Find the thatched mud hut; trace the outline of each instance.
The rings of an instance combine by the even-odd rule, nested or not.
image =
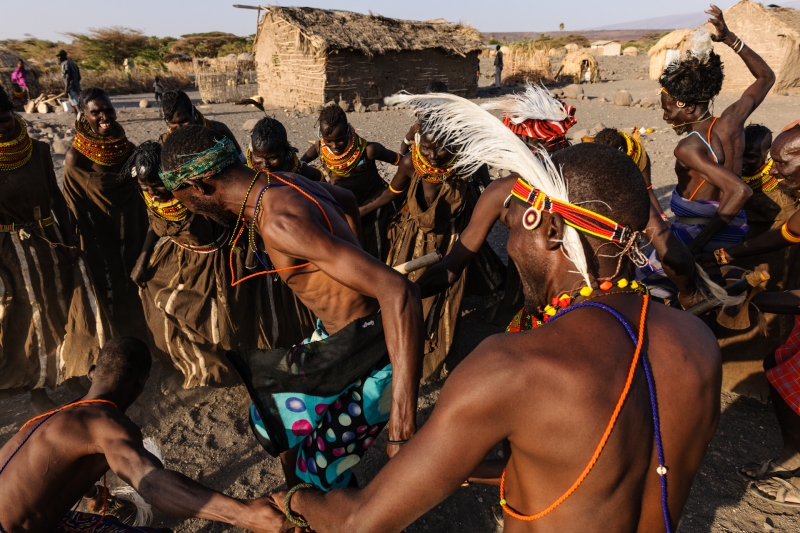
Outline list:
[[[560,66],[555,75],[556,82],[569,84],[586,82],[593,83],[597,83],[600,79],[600,74],[598,62],[594,55],[587,49],[581,49],[576,51],[568,53],[564,58]]]
[[[510,85],[522,83],[531,83],[550,82],[554,81],[550,59],[550,49],[544,48],[537,48],[529,43],[516,43],[505,50],[506,46],[500,49],[504,52],[504,65],[501,75],[502,83]]]
[[[648,52],[650,59],[650,63],[649,76],[651,80],[658,80],[667,64],[678,58],[692,46],[691,36],[694,31],[693,29],[677,29],[662,37]]]
[[[724,17],[729,29],[761,56],[775,72],[776,82],[773,88],[773,92],[800,86],[800,11],[782,7],[768,7],[750,0],[744,0],[724,11]],[[723,45],[715,45],[714,50],[720,55],[724,65],[725,78],[722,90],[742,91],[755,80],[743,62],[730,47]]]
[[[431,80],[445,80],[450,91],[461,96],[476,95],[479,66],[478,55],[483,46],[478,32],[472,28],[438,21],[424,22],[407,21],[349,12],[300,7],[268,6],[260,22],[254,46],[259,92],[267,105],[286,107],[303,107],[323,105],[330,100],[359,101],[365,105],[382,102],[384,97],[403,90],[415,93],[423,93]]]

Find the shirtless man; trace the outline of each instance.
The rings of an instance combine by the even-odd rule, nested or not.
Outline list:
[[[268,499],[248,501],[237,500],[205,487],[177,472],[165,469],[160,461],[144,447],[141,430],[124,414],[142,392],[150,371],[151,355],[145,343],[131,337],[119,337],[106,343],[88,374],[92,384],[88,393],[81,399],[30,421],[0,449],[0,508],[0,532],[14,533],[28,531],[47,532],[90,531],[97,527],[104,532],[154,532],[154,529],[128,527],[113,518],[71,511],[79,501],[109,469],[134,488],[146,501],[167,514],[186,518],[193,517],[224,522],[253,531],[282,531],[281,521]]]
[[[711,50],[711,44],[703,34],[696,34],[694,49],[683,57],[667,66],[660,78],[663,118],[679,134],[688,134],[675,147],[677,185],[671,199],[671,208],[676,217],[672,230],[695,253],[712,250],[721,246],[741,243],[747,231],[746,216],[742,209],[753,191],[741,180],[745,122],[765,98],[775,82],[775,75],[764,60],[728,29],[720,9],[712,4],[708,12],[714,31],[709,37],[715,42],[730,46],[742,59],[756,80],[742,95],[740,99],[724,110],[718,118],[712,115],[711,102],[722,88],[723,72],[720,57]]]
[[[465,479],[494,483],[504,480],[501,491],[506,533],[541,531],[675,531],[694,479],[718,423],[721,380],[719,348],[712,332],[695,317],[664,306],[651,304],[623,281],[630,256],[608,257],[627,248],[634,256],[639,234],[647,224],[651,207],[639,170],[624,154],[603,145],[584,144],[555,153],[553,161],[568,185],[569,200],[548,193],[559,205],[551,211],[530,211],[540,198],[530,186],[548,186],[546,181],[521,168],[512,168],[526,177],[516,182],[508,216],[512,227],[507,251],[520,269],[527,307],[535,314],[534,324],[546,317],[535,310],[546,308],[555,299],[564,301],[563,315],[529,331],[493,336],[481,343],[449,376],[430,418],[403,450],[362,490],[339,490],[326,493],[306,489],[274,494],[275,501],[287,506],[290,518],[319,532],[399,532],[459,488]],[[599,214],[626,228],[618,242],[595,238],[566,224],[581,224],[572,209],[577,204],[594,206]],[[564,502],[534,522],[515,518],[542,512],[558,500],[588,467],[588,476]],[[645,374],[648,369],[656,386],[660,431],[654,440],[653,407]],[[499,443],[506,443],[507,464],[481,464],[485,456]],[[667,510],[661,508],[662,486],[659,472],[668,478]],[[577,254],[584,254],[589,266],[581,275]],[[616,405],[622,405],[615,425],[611,424]],[[663,445],[663,461],[655,451],[659,440]],[[577,246],[563,244],[576,236]],[[633,381],[626,398],[626,379]],[[611,433],[603,448],[604,430]],[[589,459],[600,451],[595,465]],[[622,327],[620,315],[632,332]]]
[[[162,154],[162,181],[189,210],[238,227],[241,218],[248,222],[252,240],[258,230],[273,268],[318,319],[317,330],[305,344],[283,351],[228,353],[248,386],[254,402],[251,418],[257,439],[273,455],[280,454],[289,485],[301,480],[326,490],[354,483],[350,470],[375,440],[377,434],[388,421],[389,455],[393,456],[416,431],[416,409],[422,357],[422,310],[417,288],[401,275],[364,252],[360,247],[351,220],[359,221],[355,202],[350,202],[347,214],[342,207],[349,192],[326,183],[316,183],[292,173],[256,173],[240,163],[230,141],[205,128],[194,126],[178,129],[166,139]]]

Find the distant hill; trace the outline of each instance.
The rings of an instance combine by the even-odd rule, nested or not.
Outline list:
[[[680,28],[693,28],[700,25],[708,20],[708,15],[702,12],[688,13],[657,17],[613,24],[577,32],[585,34],[589,31],[628,30],[648,30],[665,29],[672,30]],[[768,5],[777,5],[790,8],[800,9],[800,0],[791,0],[787,1],[767,4]]]
[[[602,40],[618,40],[623,42],[639,40],[644,35],[656,33],[661,33],[672,30],[670,27],[665,29],[640,29],[608,30],[570,31],[558,32],[560,31],[528,32],[482,32],[483,40],[488,41],[492,36],[502,42],[505,36],[505,41],[517,41],[525,38],[534,40],[538,38],[543,34],[547,35],[553,38],[566,37],[567,35],[577,33],[585,36],[589,41]]]

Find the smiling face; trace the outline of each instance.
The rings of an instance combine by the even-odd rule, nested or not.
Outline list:
[[[343,122],[336,125],[330,133],[325,133],[328,129],[329,125],[322,122],[320,124],[320,129],[322,133],[322,139],[325,145],[336,155],[340,155],[345,152],[350,142],[350,137],[351,135],[349,125]]]
[[[117,125],[116,118],[117,120],[116,112],[111,102],[108,97],[104,96],[87,102],[82,111],[83,115],[89,124],[92,130],[97,134],[104,137],[113,135]]]
[[[0,111],[0,143],[9,142],[13,140],[16,127],[16,121],[12,112],[10,111]]]
[[[419,144],[420,154],[432,165],[441,168],[445,167],[455,158],[455,153],[444,146],[444,144],[435,140],[428,134],[421,134]]]
[[[782,188],[793,190],[800,188],[800,128],[797,127],[782,133],[777,137],[772,145],[771,155],[774,162],[770,171],[770,175],[783,179]]]

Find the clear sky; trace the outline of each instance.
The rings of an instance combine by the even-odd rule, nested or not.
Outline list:
[[[23,38],[28,34],[48,40],[69,40],[62,32],[83,32],[90,28],[120,25],[142,30],[149,35],[177,37],[182,34],[210,31],[223,31],[245,36],[255,32],[256,11],[233,9],[232,3],[256,3],[248,0],[35,0],[27,2],[1,0],[6,6],[0,19],[0,39]],[[577,30],[654,17],[701,11],[709,5],[707,0],[502,0],[395,0],[390,2],[377,0],[303,0],[301,5],[347,10],[413,20],[444,18],[450,21],[465,21],[483,31],[532,31],[557,30],[559,22],[564,22],[567,30]],[[724,9],[736,2],[725,0],[716,4]]]

